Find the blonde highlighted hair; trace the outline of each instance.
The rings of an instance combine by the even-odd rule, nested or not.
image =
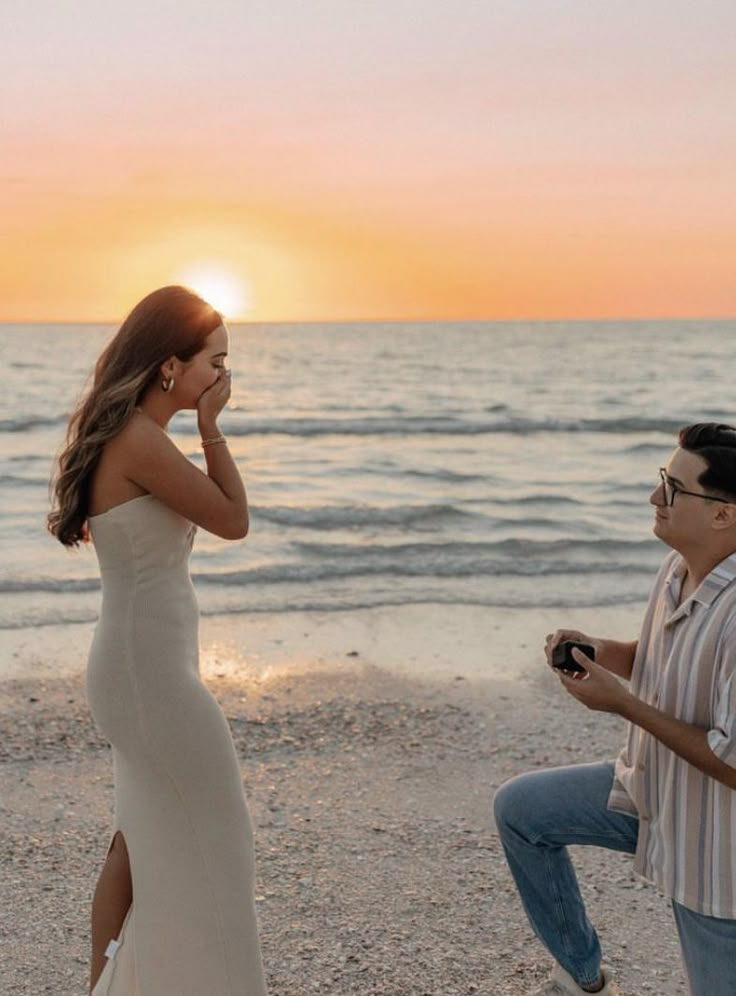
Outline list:
[[[185,362],[202,350],[206,339],[223,321],[222,316],[199,296],[185,287],[167,286],[154,291],[137,304],[98,359],[91,388],[70,417],[65,445],[51,483],[52,503],[48,519],[48,529],[63,545],[75,547],[88,540],[87,524],[91,480],[105,444],[121,431],[148,389],[160,375],[161,365],[173,355]]]

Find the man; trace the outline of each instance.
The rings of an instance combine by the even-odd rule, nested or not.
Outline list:
[[[635,854],[634,870],[670,897],[692,996],[736,996],[736,428],[707,422],[685,428],[650,500],[655,507],[654,533],[673,550],[663,563],[652,589],[639,640],[631,644],[592,638],[576,631],[560,630],[546,638],[547,658],[560,641],[574,639],[594,645],[595,663],[576,648],[572,655],[585,670],[579,675],[558,671],[564,689],[588,709],[618,714],[629,721],[626,744],[616,761],[542,770],[513,779],[498,789],[494,804],[497,826],[525,909],[535,931],[556,960],[552,975],[537,996],[576,996],[593,991],[610,996],[619,992],[607,969],[602,967],[598,937],[586,914],[566,844],[590,844]]]

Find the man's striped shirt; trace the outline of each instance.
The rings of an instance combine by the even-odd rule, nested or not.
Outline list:
[[[688,908],[709,916],[736,919],[736,792],[695,768],[643,729],[630,723],[626,744],[616,762],[609,808],[639,816],[639,832],[634,871],[659,887],[669,897]],[[652,590],[634,660],[630,686],[633,695],[677,718],[707,730],[708,745],[723,762],[736,767],[736,553],[720,562],[682,606],[677,604],[686,566],[682,557],[674,551],[665,559]]]

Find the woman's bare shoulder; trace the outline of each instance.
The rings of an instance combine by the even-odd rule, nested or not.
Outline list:
[[[152,444],[157,443],[161,435],[166,436],[165,432],[152,420],[141,414],[135,413],[116,435],[105,443],[92,479],[90,501],[90,514],[94,515],[120,503],[147,493],[147,489],[134,481],[130,474],[134,471],[137,453],[150,449]]]
[[[147,447],[169,443],[169,445],[173,445],[166,431],[152,419],[146,415],[136,411],[116,435],[105,444],[105,451],[115,452],[118,457],[128,454],[134,454],[143,446]]]

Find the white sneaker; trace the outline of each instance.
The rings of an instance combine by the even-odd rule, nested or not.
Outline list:
[[[559,964],[555,964],[549,979],[542,987],[534,991],[533,996],[587,996],[586,991],[579,986],[575,981]],[[597,996],[620,996],[619,988],[606,968],[601,967],[604,983],[603,988],[599,990]]]

